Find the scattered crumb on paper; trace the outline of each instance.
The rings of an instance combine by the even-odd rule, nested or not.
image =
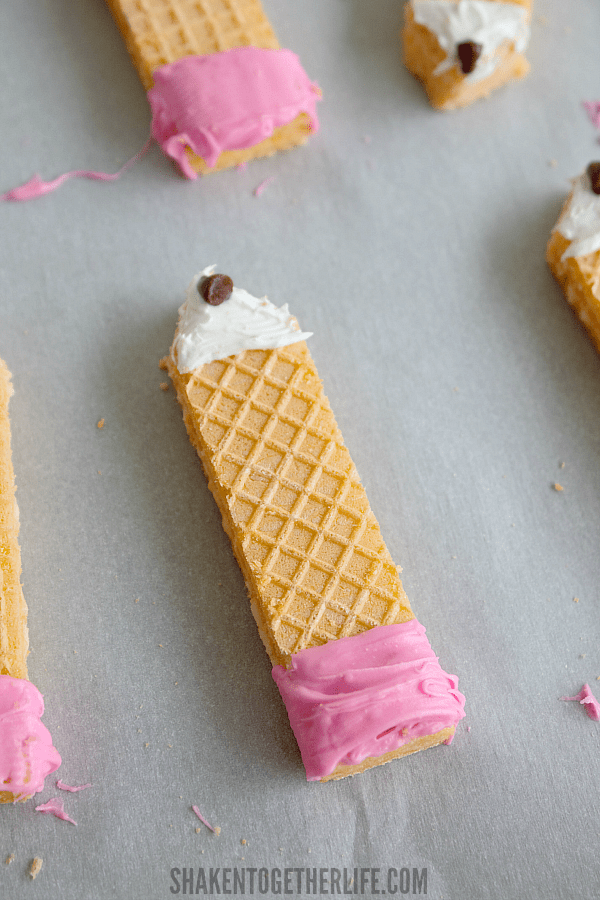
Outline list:
[[[29,874],[32,880],[34,880],[41,870],[43,863],[43,859],[39,857],[35,857],[32,861],[30,865]]]

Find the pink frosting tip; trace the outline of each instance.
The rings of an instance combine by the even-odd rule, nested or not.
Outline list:
[[[200,821],[210,830],[214,833],[217,833],[215,828],[210,824],[202,814],[199,809],[197,805],[192,805],[192,809]]]
[[[82,790],[86,789],[92,786],[90,782],[82,785],[76,786],[70,786],[64,783],[59,779],[56,782],[56,787],[63,791],[74,792],[78,792]]]
[[[583,705],[589,718],[596,721],[600,721],[600,704],[593,694],[588,684],[586,683],[577,695],[570,697],[566,696],[559,698],[563,701],[575,701]]]
[[[62,800],[58,798],[51,798],[47,803],[40,805],[35,808],[36,811],[42,813],[51,814],[58,818],[68,822],[74,825],[78,825],[75,821],[67,815],[64,809],[64,804]]]
[[[0,675],[0,790],[11,792],[18,798],[30,796],[43,790],[45,777],[58,769],[62,759],[53,745],[50,733],[40,720],[44,710],[43,696],[31,682],[6,675]]]
[[[464,715],[465,698],[457,689],[457,678],[443,672],[427,640],[424,628],[415,618],[405,623],[379,627],[317,647],[307,648],[292,656],[290,668],[275,666],[272,673],[282,696],[300,749],[308,780],[318,780],[331,774],[337,767],[358,765],[369,757],[377,757],[397,749],[411,741],[455,726]]]
[[[259,197],[264,191],[274,180],[274,175],[264,180],[254,189],[253,193],[255,197]]]
[[[318,86],[309,80],[296,55],[287,49],[274,50],[251,47],[240,47],[204,56],[188,56],[161,67],[154,72],[154,86],[147,92],[152,111],[152,134],[167,155],[175,160],[186,177],[194,180],[197,176],[187,157],[186,148],[190,149],[212,169],[223,151],[249,148],[269,137],[277,127],[291,123],[301,111],[308,114],[312,132],[319,130],[315,106],[321,95]]]
[[[583,101],[583,105],[586,110],[593,125],[598,129],[600,129],[600,101]]]

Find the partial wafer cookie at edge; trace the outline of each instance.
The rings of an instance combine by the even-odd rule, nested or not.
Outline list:
[[[226,53],[237,48],[256,48],[262,51],[279,51],[279,43],[259,0],[107,0],[144,87],[148,92],[154,86],[157,71],[192,56],[203,57]],[[187,147],[186,160],[195,172],[204,173],[231,167],[305,143],[308,137],[319,126],[315,116],[307,109],[302,109],[284,124],[278,124],[270,134],[248,146],[224,149],[215,162],[207,163],[204,158]],[[179,121],[174,130],[191,132],[194,126]]]
[[[404,5],[404,26],[402,30],[402,40],[406,67],[423,85],[432,106],[442,110],[452,110],[466,106],[479,99],[488,97],[491,92],[513,80],[523,78],[529,71],[529,64],[524,54],[529,40],[532,0],[407,0]]]
[[[358,474],[336,422],[305,340],[262,349],[254,345],[235,354],[205,362],[189,353],[194,337],[202,336],[202,323],[212,314],[203,310],[196,286],[211,270],[207,270],[190,285],[171,354],[163,361],[176,388],[188,434],[199,455],[247,586],[252,610],[294,725],[286,693],[297,692],[288,675],[300,660],[316,664],[323,687],[323,672],[330,667],[330,653],[349,647],[343,641],[360,639],[360,653],[377,655],[375,646],[362,647],[369,631],[385,650],[391,666],[397,666],[394,684],[378,685],[377,703],[397,691],[400,668],[408,676],[409,660],[397,658],[394,640],[423,640],[409,603]],[[372,737],[380,738],[381,752],[360,755],[354,748],[326,772],[315,763],[314,778],[338,778],[451,739],[462,709],[456,710],[426,735],[404,721],[405,710],[388,712],[392,719]],[[216,327],[214,319],[206,332],[212,342]],[[441,690],[458,695],[454,685],[442,685]],[[419,666],[430,666],[432,660],[419,657]],[[334,684],[328,674],[325,695]],[[258,316],[263,301],[254,299]],[[411,664],[416,652],[412,646],[408,654]],[[313,668],[306,677],[316,682]],[[222,317],[224,328],[229,325],[225,312]],[[417,682],[410,689],[420,693]],[[432,671],[438,685],[440,674]]]
[[[0,358],[0,788],[0,803],[12,803],[26,799],[43,789],[44,778],[59,767],[61,760],[52,743],[51,736],[40,720],[44,707],[42,696],[35,686],[28,681],[26,661],[28,650],[27,609],[20,582],[21,560],[18,539],[19,518],[15,495],[15,483],[11,454],[8,403],[13,392],[8,367]]]
[[[600,353],[600,161],[594,161],[573,181],[573,185],[547,246],[546,259],[553,274],[560,285],[568,302],[586,329],[596,348]]]
[[[8,405],[13,392],[9,371],[4,361],[0,359],[0,674],[21,678],[27,678],[27,666],[26,661],[28,650],[27,607],[21,585],[21,556],[18,542],[19,516],[15,493],[15,484],[11,453]]]

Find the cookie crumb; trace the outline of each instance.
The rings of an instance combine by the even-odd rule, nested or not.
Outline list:
[[[564,489],[562,485],[556,482],[553,485],[554,490],[558,492],[562,492]]]
[[[16,854],[12,853],[6,858],[5,863],[7,865],[8,865],[15,859],[15,855]]]
[[[195,829],[196,834],[199,834],[201,831],[201,827],[200,829],[199,827]]]
[[[565,462],[563,461],[562,460],[559,464],[559,468],[564,469],[565,467]]]
[[[161,382],[159,386],[162,391],[168,391],[169,389],[169,383],[165,382]]]
[[[32,880],[34,880],[41,870],[43,863],[43,859],[39,857],[35,857],[32,861],[30,866],[29,873]]]
[[[573,602],[575,603],[579,603],[579,598],[577,597],[573,597]]]
[[[140,599],[139,597],[137,598],[136,598],[134,602],[137,603],[141,600]]]
[[[221,827],[219,826],[215,826],[214,829],[214,833],[218,836],[220,835],[221,831]]]
[[[97,427],[98,429],[102,429],[103,428],[105,423],[105,419],[103,418],[101,418],[97,423]]]
[[[167,361],[166,356],[165,358],[161,358],[158,365],[159,369],[166,371],[167,369]]]
[[[247,843],[246,839],[242,838],[241,841],[241,845],[246,845]]]
[[[552,158],[553,159],[549,159],[548,162],[549,167],[554,168],[556,168],[558,164],[556,159]]]

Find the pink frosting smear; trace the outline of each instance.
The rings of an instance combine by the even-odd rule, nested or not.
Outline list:
[[[264,191],[274,180],[274,175],[262,181],[254,190],[253,193],[255,197],[259,197]]]
[[[349,766],[358,765],[368,757],[377,757],[397,749],[410,741],[455,726],[464,715],[465,698],[457,689],[457,678],[442,671],[427,639],[424,628],[415,618],[405,623],[379,627],[317,647],[307,648],[293,655],[289,670],[279,665],[273,668],[272,673],[282,696],[299,746],[309,782],[331,775],[338,765]]]
[[[82,785],[76,786],[71,786],[67,785],[59,779],[56,782],[56,787],[64,791],[73,792],[78,792],[82,790],[86,789],[92,786],[90,782]]]
[[[142,149],[129,160],[115,173],[107,173],[88,170],[73,170],[63,174],[51,181],[43,181],[37,173],[29,181],[0,195],[0,201],[25,201],[38,198],[56,190],[66,181],[72,178],[83,178],[108,182],[117,180],[125,171],[142,157],[149,148],[152,138],[150,137]]]
[[[196,805],[192,805],[192,809],[201,822],[210,830],[214,833],[216,833],[216,829],[210,824],[202,814],[199,809]]]
[[[588,684],[586,683],[577,695],[570,697],[566,696],[559,698],[563,701],[575,701],[584,706],[589,718],[596,721],[600,721],[600,702],[597,701]]]
[[[197,176],[186,155],[186,147],[203,159],[209,168],[213,167],[224,150],[244,149],[255,145],[270,136],[277,127],[290,123],[301,111],[308,114],[312,132],[319,130],[315,106],[321,95],[318,86],[309,80],[296,55],[288,49],[271,50],[252,47],[240,47],[204,56],[188,56],[161,67],[153,73],[154,85],[147,94],[152,110],[152,134],[167,155],[175,160],[186,177],[194,180]]]
[[[593,125],[598,129],[600,129],[600,101],[583,101],[583,105],[586,110]]]
[[[53,745],[50,733],[40,720],[44,710],[43,696],[31,682],[6,675],[0,675],[0,790],[9,791],[17,797],[28,797],[43,790],[45,777],[58,769],[62,759]]]
[[[62,800],[58,798],[51,798],[47,803],[37,806],[35,810],[42,813],[51,814],[58,818],[68,822],[74,825],[78,824],[67,815],[64,809],[64,804]]]

